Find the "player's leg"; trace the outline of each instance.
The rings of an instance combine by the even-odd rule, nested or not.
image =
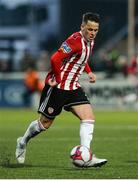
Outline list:
[[[94,125],[95,120],[94,120],[95,118],[90,104],[82,104],[80,105],[72,106],[72,108],[71,108],[73,113],[81,120],[80,125],[80,137],[81,145],[83,145],[89,148],[90,150],[90,145],[93,137]],[[107,163],[107,160],[105,159],[97,158],[93,153],[92,160],[85,165],[87,167],[99,167]]]
[[[80,140],[81,145],[83,145],[89,148],[90,148],[91,143],[93,136],[94,126],[95,118],[90,104],[82,104],[78,105],[72,106],[71,110],[78,118],[79,116],[80,122]]]
[[[70,110],[76,116],[80,119],[80,141],[81,145],[83,145],[89,148],[90,148],[91,142],[93,138],[93,134],[94,128],[95,117],[91,106],[89,101],[87,98],[87,97],[84,92],[81,88],[78,89],[72,92],[72,95],[70,99],[66,105],[65,103],[65,110]],[[92,161],[89,162],[89,164],[87,164],[87,167],[100,166],[106,163],[108,161],[105,159],[100,159],[96,157],[93,155]]]
[[[48,119],[48,118],[41,114],[40,118],[37,120],[31,122],[23,136],[21,142],[21,144],[27,144],[29,140],[37,135],[43,131],[44,131],[50,127],[52,125],[53,121],[52,119]]]
[[[18,138],[17,140],[16,153],[16,158],[19,164],[20,162],[21,164],[25,162],[26,148],[27,144],[31,138],[32,138],[49,128],[53,122],[53,120],[47,118],[43,115],[41,115],[39,120],[32,121],[25,132],[23,136]]]
[[[49,128],[52,124],[55,117],[60,113],[62,108],[59,108],[58,106],[59,102],[63,102],[58,99],[57,97],[56,99],[54,98],[58,96],[56,95],[57,91],[49,86],[45,86],[45,88],[43,89],[40,101],[38,112],[41,113],[40,119],[34,121],[30,123],[30,124],[22,137],[18,138],[17,140],[16,157],[19,163],[24,163],[25,159],[26,147],[29,140],[37,135],[42,132]]]
[[[82,89],[83,88],[79,88],[76,90],[70,91],[69,98],[67,102],[64,106],[65,110],[71,111],[79,118],[81,123],[80,124],[80,134],[81,144],[87,146],[89,148],[90,148],[90,144],[92,140],[94,127],[95,118],[93,113],[92,108],[88,99],[85,93]]]

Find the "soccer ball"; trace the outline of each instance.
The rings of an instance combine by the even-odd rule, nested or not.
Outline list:
[[[92,153],[86,146],[78,145],[74,147],[73,148],[70,153],[70,157],[72,161],[73,164],[78,167],[84,167],[88,162],[92,160]]]

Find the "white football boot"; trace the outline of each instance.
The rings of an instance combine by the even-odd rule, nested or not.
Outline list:
[[[90,161],[86,164],[85,163],[85,167],[100,167],[107,163],[107,159],[103,159],[97,158],[93,153],[92,160]]]
[[[21,144],[21,141],[22,137],[19,137],[17,140],[16,153],[15,151],[16,158],[19,164],[23,164],[25,161],[26,147],[26,143],[25,145]]]

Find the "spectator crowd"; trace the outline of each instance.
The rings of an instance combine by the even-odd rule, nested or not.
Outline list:
[[[112,78],[117,73],[122,73],[124,77],[126,77],[130,74],[138,75],[138,53],[137,53],[129,60],[127,57],[127,55],[123,55],[118,52],[118,51],[113,49],[113,50],[108,51],[104,50],[102,51],[91,60],[89,61],[90,65],[94,71],[98,71],[102,72],[102,71],[106,73],[106,77],[108,78]],[[25,50],[20,60],[19,61],[18,65],[15,69],[14,66],[14,64],[12,59],[10,60],[0,58],[0,71],[1,73],[8,72],[24,72],[31,66],[35,67],[37,71],[48,71],[50,67],[50,57],[51,53],[49,51],[43,50],[37,58],[33,57],[29,51]]]

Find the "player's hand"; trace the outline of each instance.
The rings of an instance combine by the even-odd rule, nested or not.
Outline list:
[[[87,75],[89,75],[89,82],[91,83],[95,83],[96,81],[96,75],[93,73],[91,72]]]
[[[48,80],[48,84],[52,87],[54,87],[58,85],[58,84],[55,79],[52,78]]]

